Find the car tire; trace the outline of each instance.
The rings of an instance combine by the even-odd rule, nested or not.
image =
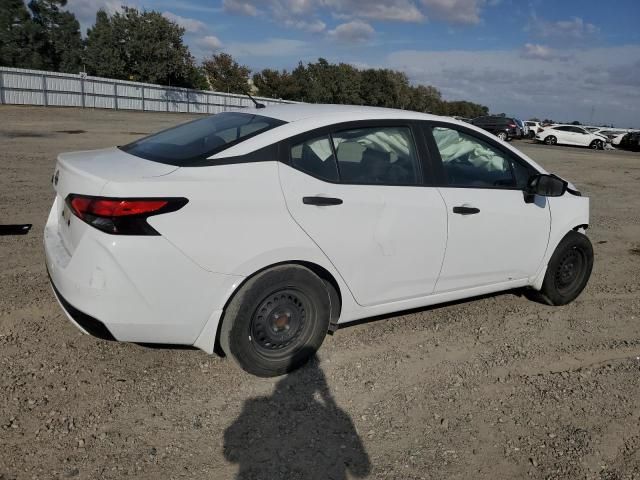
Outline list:
[[[508,136],[506,132],[501,132],[503,131],[499,132],[496,135],[499,139],[503,141],[507,141],[508,140]]]
[[[238,363],[244,371],[262,377],[271,377],[281,375],[296,369],[307,361],[321,345],[329,328],[331,314],[329,293],[323,280],[305,267],[297,265],[282,265],[261,272],[248,280],[233,297],[225,310],[220,331],[220,344],[224,352]]]
[[[599,140],[593,140],[589,146],[589,148],[597,150],[602,149],[603,149],[603,142]]]
[[[542,287],[539,293],[545,303],[555,306],[566,305],[578,297],[585,287],[591,275],[594,260],[592,244],[586,235],[573,231],[564,237],[554,252],[548,264]]]
[[[547,145],[556,145],[557,143],[557,138],[554,136],[553,135],[549,135],[544,139],[544,143]]]

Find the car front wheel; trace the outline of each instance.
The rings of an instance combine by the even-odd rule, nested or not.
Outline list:
[[[220,333],[220,344],[224,352],[231,357],[247,372],[262,377],[278,376],[296,369],[307,361],[321,345],[329,328],[331,300],[325,284],[321,278],[306,268],[298,265],[283,265],[261,272],[246,282],[235,295],[225,310]]]
[[[576,299],[585,287],[590,277],[594,261],[592,244],[586,235],[573,231],[565,236],[558,246],[550,259],[540,293],[546,303],[553,305],[565,305]]]
[[[498,132],[497,135],[498,138],[503,141],[507,141],[508,137],[507,133],[505,132]]]
[[[603,149],[603,142],[599,140],[595,140],[591,142],[590,147],[592,149],[597,149],[595,150],[602,149]]]
[[[556,136],[550,135],[544,139],[544,143],[548,145],[555,145],[557,142]]]

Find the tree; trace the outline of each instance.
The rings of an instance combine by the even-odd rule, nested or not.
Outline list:
[[[571,125],[581,125],[581,122],[580,122],[576,120],[575,119],[572,123],[571,121]]]
[[[219,53],[212,56],[204,61],[202,65],[203,71],[208,81],[211,88],[216,91],[231,93],[239,93],[243,94],[247,92],[250,70],[247,66],[241,65],[236,62],[231,55],[224,53]]]
[[[63,72],[76,73],[80,70],[83,45],[79,23],[73,13],[66,11],[61,11],[60,8],[66,6],[67,0],[31,0],[28,7],[31,11],[33,24],[30,37],[31,48],[35,54],[32,58],[32,63],[43,65],[34,65],[34,68],[45,68]]]
[[[0,6],[0,64],[5,66],[14,67],[26,67],[29,59],[29,23],[31,19],[23,0],[3,0]]]
[[[88,30],[86,48],[84,57],[88,73],[100,76],[168,85],[191,87],[198,78],[193,58],[183,41],[184,29],[155,11],[146,11],[142,12],[130,7],[123,7],[121,12],[117,12],[111,17],[102,10],[97,13],[95,26]]]
[[[301,100],[302,93],[301,86],[295,80],[294,76],[286,70],[279,71],[272,69],[265,69],[260,72],[253,75],[253,82],[260,95],[273,98],[280,98],[288,100]]]

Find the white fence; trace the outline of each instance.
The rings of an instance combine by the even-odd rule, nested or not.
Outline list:
[[[45,71],[0,67],[0,104],[13,104],[55,106],[67,106],[87,108],[102,108],[120,110],[129,110],[213,114],[232,109],[252,107],[253,103],[247,96],[174,87],[94,77],[81,74],[68,74]],[[263,104],[293,103],[287,101],[256,97]]]

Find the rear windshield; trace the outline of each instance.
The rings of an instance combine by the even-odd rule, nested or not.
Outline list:
[[[123,151],[145,159],[167,164],[182,166],[196,165],[203,160],[229,147],[261,133],[286,123],[280,120],[253,114],[234,112],[225,112],[180,125],[149,136],[119,148]]]

